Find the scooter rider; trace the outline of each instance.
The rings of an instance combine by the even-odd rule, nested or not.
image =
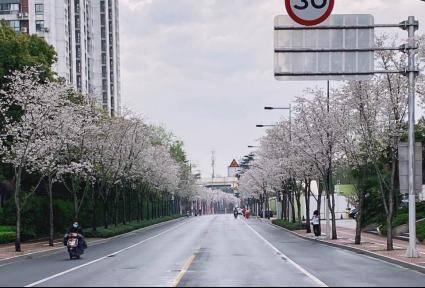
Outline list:
[[[79,244],[77,245],[83,245],[82,248],[85,249],[87,248],[87,245],[84,238],[83,234],[83,230],[79,223],[77,219],[75,219],[72,225],[68,228],[67,233],[64,238],[64,244],[66,247],[66,242],[67,244],[69,234],[73,233],[77,233],[78,235]]]

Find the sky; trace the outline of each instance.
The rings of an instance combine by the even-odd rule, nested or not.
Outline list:
[[[265,111],[264,106],[287,106],[308,87],[324,87],[324,82],[278,82],[273,77],[273,20],[276,15],[286,14],[283,0],[120,0],[120,28],[122,105],[143,116],[148,123],[162,125],[183,141],[191,163],[206,177],[211,176],[211,152],[215,150],[216,174],[225,176],[231,161],[249,153],[248,145],[258,145],[266,130],[257,128],[255,124],[273,124],[283,117],[288,117],[288,111]],[[383,24],[397,23],[406,20],[408,16],[416,16],[422,25],[418,33],[425,33],[425,2],[417,0],[335,0],[334,14],[374,14],[376,23]],[[390,30],[402,36],[406,35],[403,30]]]

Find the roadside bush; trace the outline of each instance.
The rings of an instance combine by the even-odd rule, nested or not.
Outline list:
[[[126,226],[121,224],[116,226],[112,226],[107,229],[103,228],[98,228],[96,232],[93,232],[90,228],[84,229],[84,233],[85,237],[92,238],[108,238],[127,233],[136,230],[150,226],[160,223],[165,222],[183,217],[183,216],[179,215],[174,216],[169,216],[157,219],[147,220],[140,222],[135,221],[127,224]]]
[[[417,224],[417,236],[418,240],[422,242],[425,241],[425,221],[423,221]]]
[[[39,196],[30,197],[23,208],[22,217],[22,239],[27,240],[46,236],[49,232],[49,205],[46,197]],[[54,199],[53,205],[54,211],[54,226],[56,233],[61,234],[63,233],[73,220],[73,205],[70,200]],[[14,199],[11,199],[4,205],[2,218],[0,218],[0,225],[14,226],[16,223],[16,213]]]
[[[14,232],[8,232],[4,231],[6,232],[0,232],[0,244],[14,243],[13,242],[15,241],[16,237],[16,233]]]
[[[12,226],[0,226],[0,233],[5,232],[14,232],[15,230],[16,229]]]
[[[302,230],[306,228],[306,225],[304,224],[294,223],[284,220],[278,219],[280,220],[273,220],[272,223],[279,226],[292,231],[298,230]]]

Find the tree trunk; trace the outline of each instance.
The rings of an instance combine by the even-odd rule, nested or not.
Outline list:
[[[392,164],[391,185],[389,191],[388,199],[388,203],[387,226],[387,251],[391,251],[394,250],[393,241],[393,229],[392,225],[395,212],[395,183],[397,175],[396,175],[397,170],[398,162],[396,158],[392,158]]]
[[[360,168],[362,170],[360,175],[360,179],[357,191],[358,201],[358,206],[357,208],[358,210],[356,218],[356,230],[355,241],[355,245],[361,245],[362,229],[363,211],[365,199],[365,188],[366,190],[365,184],[366,174],[368,168],[366,164],[365,166]]]
[[[361,243],[361,234],[362,218],[363,214],[364,200],[365,196],[364,189],[361,188],[361,190],[359,193],[359,200],[358,211],[356,219],[356,228],[355,243],[356,245],[360,245]]]
[[[77,192],[77,188],[75,184],[74,177],[71,178],[72,184],[72,190],[74,201],[74,218],[77,219],[79,218],[79,204]]]
[[[323,192],[323,185],[319,179],[318,182],[318,193],[317,206],[317,210],[319,213],[319,220],[321,217],[320,218],[321,213],[321,208]]]
[[[104,216],[103,214],[104,218],[104,228],[107,229],[108,229],[109,219],[108,220],[109,210],[108,199],[105,195],[105,198],[103,202],[104,210],[103,208]]]
[[[297,212],[297,220],[301,227],[302,222],[301,209],[301,194],[299,190],[297,193],[296,191],[296,196]]]
[[[127,204],[128,212],[128,219],[130,223],[133,220],[132,215],[132,190],[130,186],[128,189],[125,189],[125,185],[124,187],[124,191],[129,191],[127,192],[128,194],[128,206]]]
[[[93,188],[92,193],[92,231],[95,232],[97,231],[97,218],[96,211],[97,207],[96,202],[96,189]]]
[[[21,252],[21,214],[22,210],[21,205],[21,199],[20,195],[21,191],[21,186],[22,168],[18,166],[17,171],[15,168],[15,175],[16,179],[15,188],[15,195],[16,215],[16,230],[15,251],[17,252]]]
[[[124,191],[122,191],[122,198],[123,204],[122,202],[123,206],[123,220],[122,218],[123,222],[122,220],[123,225],[126,225],[127,224],[126,211],[126,199]]]
[[[330,206],[331,208],[332,224],[332,238],[333,240],[337,240],[338,239],[337,232],[336,221],[335,204],[335,196],[334,192],[333,192],[330,197],[332,201]]]
[[[306,184],[305,182],[306,187],[304,197],[305,195],[306,211],[306,231],[307,233],[311,233],[310,216],[310,203],[311,187],[311,183],[310,179],[306,179]]]
[[[291,208],[291,217],[290,221],[293,222],[297,221],[294,219],[296,219],[295,212],[295,205],[292,193],[287,194],[291,196],[289,196],[289,201]]]
[[[332,181],[332,173],[331,169],[328,169],[326,175],[325,183],[327,192],[327,198],[329,210],[331,213],[332,233],[332,237],[330,237],[334,240],[338,239],[337,236],[336,222],[335,205],[335,196]]]
[[[116,227],[118,226],[119,218],[119,203],[117,191],[116,190],[114,197],[114,202],[113,206],[114,214],[114,226]]]
[[[49,233],[49,246],[53,247],[54,245],[54,221],[53,202],[53,193],[52,189],[53,183],[52,175],[50,173],[48,176],[48,185],[49,205],[49,228],[50,226]]]

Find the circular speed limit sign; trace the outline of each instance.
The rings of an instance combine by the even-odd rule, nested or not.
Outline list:
[[[321,23],[327,19],[331,14],[334,7],[335,0],[285,0],[286,9],[290,17],[296,22],[302,25],[307,26],[312,26],[317,25]]]

